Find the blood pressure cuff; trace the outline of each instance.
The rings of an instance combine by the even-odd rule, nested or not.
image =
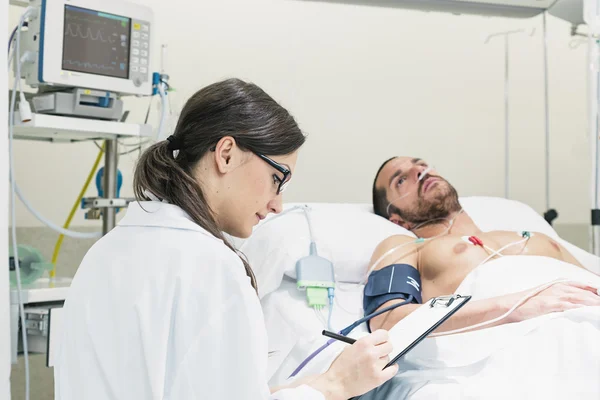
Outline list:
[[[365,316],[373,313],[382,305],[390,300],[401,299],[407,300],[410,294],[414,298],[413,303],[422,304],[420,273],[413,266],[406,264],[393,264],[371,273],[364,289],[363,306]]]

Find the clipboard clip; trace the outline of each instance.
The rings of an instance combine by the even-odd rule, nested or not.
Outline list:
[[[431,301],[430,308],[437,307],[448,307],[457,299],[463,297],[459,295],[448,295],[446,296],[440,296],[435,298]]]

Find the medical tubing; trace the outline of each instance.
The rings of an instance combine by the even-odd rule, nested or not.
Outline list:
[[[16,193],[19,198],[30,212],[40,221],[46,225],[53,230],[68,237],[80,239],[96,239],[102,237],[102,232],[79,232],[66,229],[60,227],[52,222],[36,211],[26,198],[24,196],[17,184],[15,182],[15,189]]]
[[[316,244],[314,241],[311,241],[310,246],[309,254],[312,255],[317,256],[318,254]]]
[[[408,295],[408,299],[402,302],[392,305],[370,314],[356,321],[352,324],[345,328],[340,331],[340,334],[344,335],[348,335],[350,332],[361,324],[386,312],[391,311],[399,307],[412,303],[414,300],[414,295]]]
[[[466,331],[480,328],[494,323],[500,321],[509,316],[513,312],[520,306],[528,300],[536,295],[552,286],[559,283],[569,282],[570,280],[565,279],[561,279],[539,286],[524,296],[518,301],[504,314],[494,319],[462,328],[454,330],[430,335],[429,337],[433,337],[444,336],[459,333]]]
[[[373,313],[356,321],[352,324],[337,333],[342,335],[347,336],[351,331],[362,323],[367,321],[370,319],[404,305],[409,304],[414,300],[413,296],[409,294],[409,298],[405,301],[385,308],[379,311]],[[315,357],[332,343],[335,342],[335,339],[330,339],[323,345],[308,356],[292,373],[288,379],[294,377]]]
[[[413,241],[401,244],[387,251],[380,257],[376,261],[373,265],[368,271],[364,278],[359,282],[359,286],[365,284],[368,277],[377,266],[388,256],[393,253],[397,250],[410,244],[418,244],[433,240],[438,238],[448,233],[453,225],[456,218],[462,213],[463,209],[461,209],[457,215],[451,220],[447,229],[442,233],[433,237],[429,238],[418,238]],[[422,224],[418,226],[422,226]]]
[[[388,204],[386,208],[386,212],[389,217],[390,215],[390,206],[394,204],[393,203],[403,199],[404,198],[415,192],[409,192],[395,198],[391,201]]]
[[[423,243],[427,241],[432,240],[438,237],[438,236],[429,239],[419,238],[413,241],[409,242],[396,246],[391,249],[387,251],[380,257],[377,260],[369,270],[365,276],[357,285],[364,285],[368,279],[368,277],[386,257],[398,250],[408,245],[412,244],[416,244]],[[397,258],[401,258],[410,253],[407,253]]]
[[[335,341],[335,339],[329,339],[325,344],[315,351],[304,360],[292,373],[289,377],[288,379],[296,376],[308,363],[322,351]]]
[[[495,252],[497,251],[492,248],[486,245],[483,245],[484,248],[489,251],[493,253],[497,253]],[[505,255],[502,254],[496,254],[502,257]]]
[[[167,118],[168,110],[168,102],[167,95],[165,89],[165,85],[162,81],[158,83],[158,91],[161,98],[161,118],[159,123],[159,127],[157,133],[157,140],[161,140],[165,137],[164,130],[166,125],[165,123]]]
[[[10,40],[9,43],[8,52],[7,65],[8,69],[10,72],[10,68],[11,62],[13,58],[15,51],[13,51],[11,52]],[[10,93],[9,94],[10,96]]]
[[[15,180],[14,166],[13,145],[15,111],[17,90],[19,89],[21,76],[21,60],[16,63],[15,79],[11,95],[9,117],[9,176],[11,188],[10,198],[11,240],[15,266],[15,272],[17,284],[17,293],[19,313],[22,327],[21,331],[25,368],[25,400],[29,400],[30,394],[30,375],[28,353],[27,330],[25,326],[25,315],[22,294],[22,289],[16,229],[16,206],[15,189],[16,185]],[[15,49],[13,54],[20,54],[20,44],[21,28],[29,14],[33,12],[34,8],[28,7],[22,15],[16,30],[16,42]]]
[[[334,293],[334,288],[329,288],[327,289],[328,293],[329,305],[328,315],[327,324],[327,328],[329,331],[333,331],[331,324],[331,320],[332,316],[334,301],[335,294]],[[334,278],[335,280],[335,275]]]
[[[323,311],[325,307],[326,306],[319,306],[319,311],[320,319],[325,329],[328,329],[328,323],[327,318],[328,318]]]
[[[166,74],[166,70],[167,70],[166,66],[167,52],[167,48],[168,48],[167,44],[162,44],[161,47],[160,69],[160,74],[162,75]]]
[[[422,174],[418,177],[417,182],[419,182],[424,179],[424,177],[434,168],[432,167],[428,167],[421,173]]]
[[[15,37],[16,32],[19,27],[26,27],[28,26],[28,22],[27,21],[23,21],[23,24],[19,25],[16,26],[12,31],[9,38],[8,45],[8,53],[10,56],[10,51],[13,40]],[[9,60],[9,65],[10,63],[10,58]]]
[[[335,282],[335,287],[339,290],[343,292],[354,292],[360,288],[360,284],[356,283],[340,282],[335,274],[334,275]],[[344,311],[349,314],[353,314],[356,312],[354,311],[350,311],[344,307],[340,301],[339,295],[335,297],[335,302],[338,306],[340,308]],[[350,288],[344,288],[343,285],[346,284],[350,286]]]
[[[100,150],[81,190],[76,200],[73,205],[71,210],[63,226],[64,229],[68,229],[73,218],[75,214],[81,203],[81,201],[87,190],[102,159],[105,144],[103,144]],[[55,245],[52,259],[52,263],[53,267],[49,274],[51,278],[55,277],[56,271],[56,265],[58,257],[65,235],[61,234],[60,235]]]
[[[320,307],[315,305],[316,306],[312,306],[313,312],[314,312],[316,317],[323,326],[326,327],[326,322],[324,318],[322,313],[320,311]]]
[[[391,254],[398,249],[412,243],[418,244],[423,243],[434,240],[447,234],[454,225],[454,222],[458,217],[464,210],[462,207],[459,212],[449,221],[448,226],[443,232],[438,235],[427,238],[417,238],[414,242],[404,243],[400,245],[389,250],[383,255],[377,259],[369,271],[366,276],[359,284],[364,284],[369,275],[383,259]],[[421,223],[412,229],[413,231],[432,221],[442,220],[447,221],[449,220],[446,218],[436,218]]]
[[[8,53],[10,54],[11,45],[16,33],[18,26],[16,26],[12,31],[9,37],[8,46]],[[25,26],[24,24],[23,26]]]
[[[496,251],[495,251],[487,257],[480,263],[478,265],[476,268],[484,264],[492,258],[497,255],[504,256],[500,253],[510,247],[526,242],[531,238],[527,237],[523,239],[515,242],[513,242],[508,244]]]
[[[303,206],[302,209],[304,213],[307,223],[311,242],[313,243],[315,242],[314,231],[313,232],[312,224],[309,212],[311,207],[307,206]]]
[[[15,53],[14,51],[12,52],[11,53],[9,49],[8,61],[7,64],[9,68]]]
[[[390,207],[393,203],[406,197],[413,193],[418,191],[418,189],[413,191],[412,191],[399,196],[395,198],[391,201],[388,204],[386,208],[386,212],[389,217],[390,213]],[[430,166],[431,167],[428,167],[419,175],[417,179],[417,183],[423,180],[434,167]]]
[[[462,207],[459,211],[452,219],[448,220],[448,218],[442,218],[432,219],[421,223],[414,227],[409,230],[413,232],[421,227],[434,221],[440,220],[449,221],[448,226],[445,231],[433,237],[429,238],[426,239],[429,240],[433,240],[442,236],[446,235],[451,229],[457,218],[463,213],[464,209]]]

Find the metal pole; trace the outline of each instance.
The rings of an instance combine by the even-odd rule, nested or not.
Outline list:
[[[112,199],[116,198],[116,194],[118,153],[118,142],[115,138],[111,140],[106,140],[105,153],[104,180],[104,197],[108,199]],[[116,226],[116,208],[112,207],[104,208],[102,212],[103,218],[103,234],[106,234]]]
[[[544,11],[542,20],[543,30],[543,60],[544,82],[544,118],[545,140],[545,194],[546,210],[543,215],[548,224],[553,225],[553,221],[558,217],[558,212],[554,209],[551,208],[550,190],[550,133],[549,110],[549,83],[548,60],[548,47],[547,24],[547,13]]]
[[[590,122],[589,126],[592,163],[591,186],[591,208],[590,249],[595,255],[600,256],[600,196],[599,192],[600,188],[600,110],[599,106],[600,102],[600,37],[592,31],[589,34],[588,58],[589,72],[589,91],[588,95]]]
[[[505,105],[505,198],[509,199],[510,189],[510,149],[509,106],[509,35],[505,35]]]
[[[505,105],[504,103],[505,111],[505,187],[505,197],[509,199],[510,191],[510,136],[509,103],[510,97],[509,99],[510,68],[509,70],[510,63],[509,54],[510,56],[509,39],[509,35],[526,32],[521,28],[520,30],[515,30],[500,32],[494,34],[488,35],[485,41],[486,44],[490,42],[493,38],[500,36],[504,36],[505,52],[505,83],[504,87]],[[531,31],[530,36],[533,36],[535,32],[535,28]]]
[[[598,110],[598,103],[600,103],[600,71],[595,73],[595,95],[598,100],[596,104],[596,109],[595,128],[592,132],[591,136],[593,153],[593,161],[594,169],[592,175],[593,181],[592,186],[593,194],[592,192],[593,205],[591,218],[592,228],[592,250],[595,255],[600,256],[600,193],[600,135],[599,129],[600,121],[600,110]],[[595,46],[599,46],[597,42]]]
[[[549,118],[549,100],[548,93],[549,95],[548,83],[549,79],[548,74],[548,58],[547,51],[548,47],[547,32],[547,13],[543,12],[543,42],[544,78],[544,95],[545,129],[545,164],[546,172],[545,178],[546,200],[546,210],[550,210],[550,141]]]

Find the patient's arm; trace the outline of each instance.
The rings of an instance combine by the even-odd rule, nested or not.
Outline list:
[[[435,332],[443,332],[463,328],[483,322],[491,320],[504,314],[510,309],[509,296],[503,296],[501,297],[469,302],[438,328]],[[373,318],[370,325],[371,329],[382,329],[389,330],[402,319],[420,306],[416,304],[402,306],[380,316]],[[515,315],[512,316],[485,327],[490,327],[510,322],[514,322]],[[401,300],[394,300],[384,304],[381,309],[392,305],[401,302]]]
[[[556,284],[531,297],[523,303],[506,317],[500,320],[472,330],[482,329],[513,322],[518,322],[546,314],[565,311],[586,306],[596,307],[600,306],[600,296],[597,292],[598,288],[578,283],[571,282]],[[495,319],[503,315],[526,297],[533,289],[488,299],[469,302],[439,327],[435,332],[445,332],[468,327],[477,324]],[[399,307],[372,320],[371,329],[390,329],[403,318],[421,305],[410,305]],[[380,309],[399,302],[399,299],[385,303]]]

